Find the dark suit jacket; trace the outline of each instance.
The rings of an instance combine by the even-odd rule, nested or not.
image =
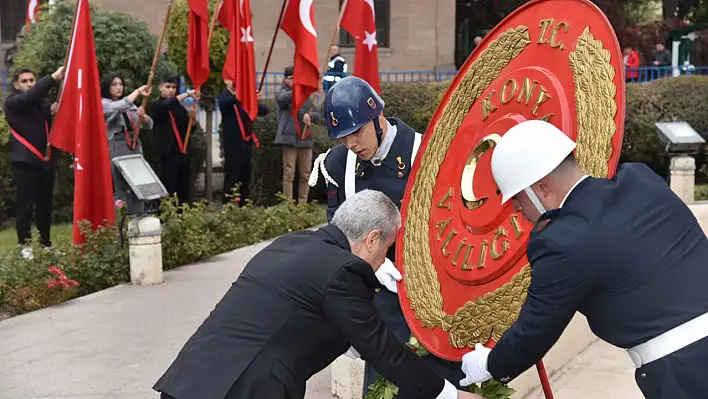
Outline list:
[[[58,85],[51,76],[45,76],[37,81],[35,85],[25,93],[14,90],[5,100],[5,113],[8,124],[13,129],[39,151],[44,156],[47,144],[47,135],[52,126],[52,117],[47,97],[51,89]],[[47,168],[55,168],[57,148],[52,148],[52,156],[48,163],[40,159],[21,143],[11,136],[10,140],[11,148],[11,162],[19,162]]]
[[[445,381],[429,369],[419,357],[396,339],[376,312],[372,303],[375,288],[381,288],[370,265],[352,254],[347,240],[339,229],[330,225],[319,230],[290,233],[276,240],[253,258],[220,302],[183,348],[174,362],[153,388],[179,399],[286,399],[304,398],[306,381],[345,352],[351,345],[386,377],[399,386],[401,391],[423,398],[435,398],[442,390]]]
[[[250,150],[253,145],[253,139],[246,141],[243,140],[241,129],[236,114],[237,109],[247,137],[252,133],[253,122],[249,115],[235,95],[231,94],[228,90],[224,90],[217,95],[217,101],[221,115],[223,134],[223,139],[224,149],[227,157],[232,152],[246,149]],[[267,105],[258,102],[258,112],[257,116],[266,116],[270,111]]]
[[[708,241],[691,210],[671,191],[664,181],[643,164],[622,164],[614,180],[587,178],[571,192],[562,208],[556,211],[545,228],[530,238],[527,255],[532,265],[532,278],[526,301],[516,322],[502,337],[489,356],[488,369],[493,376],[504,381],[514,378],[541,359],[557,340],[577,310],[586,316],[593,332],[602,339],[621,348],[634,347],[708,311]]]

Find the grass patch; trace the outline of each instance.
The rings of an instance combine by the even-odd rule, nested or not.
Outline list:
[[[695,201],[703,201],[708,200],[708,184],[704,185],[697,185],[695,188]]]
[[[51,226],[51,238],[53,246],[62,246],[68,243],[71,243],[72,238],[73,224],[59,224]],[[0,231],[0,251],[5,251],[17,248],[17,233],[13,225],[1,230]],[[39,234],[33,226],[32,239],[39,240]]]

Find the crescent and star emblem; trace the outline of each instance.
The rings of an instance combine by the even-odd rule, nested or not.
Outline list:
[[[338,121],[334,115],[333,111],[332,113],[331,111],[330,114],[332,120],[331,122],[332,126],[336,126],[338,125]]]

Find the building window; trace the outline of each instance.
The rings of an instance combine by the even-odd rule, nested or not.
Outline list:
[[[376,16],[376,36],[378,47],[382,48],[386,48],[390,47],[390,0],[374,0],[374,4]],[[340,27],[339,38],[339,43],[340,47],[355,47],[355,39],[345,30]],[[339,0],[339,6],[341,10],[343,0]]]
[[[21,29],[25,22],[27,4],[27,0],[0,0],[0,39],[3,43],[14,42],[16,35]]]

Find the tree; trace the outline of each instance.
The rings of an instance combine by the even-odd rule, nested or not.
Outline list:
[[[179,70],[186,71],[186,65],[188,34],[188,21],[189,9],[187,0],[174,0],[173,7],[171,13],[171,19],[167,30],[166,39],[168,47],[168,57],[172,63],[176,65]],[[217,22],[214,31],[209,50],[212,71],[209,79],[202,88],[202,92],[206,92],[207,98],[209,93],[214,94],[225,87],[221,76],[230,37],[230,33]],[[219,0],[208,0],[210,16],[213,16],[215,8]],[[185,71],[185,79],[190,80]]]
[[[119,73],[124,78],[127,92],[147,82],[158,39],[150,31],[148,25],[126,14],[118,13],[91,6],[91,17],[93,26],[99,73],[103,75],[109,73]],[[49,11],[43,6],[40,23],[35,24],[25,37],[15,61],[14,68],[28,67],[32,69],[40,76],[50,74],[63,64],[66,54],[75,8],[74,4],[64,1],[59,1],[54,4]],[[163,57],[158,64],[157,77],[167,72],[167,63]]]

